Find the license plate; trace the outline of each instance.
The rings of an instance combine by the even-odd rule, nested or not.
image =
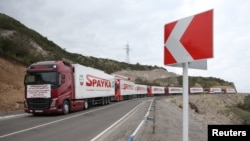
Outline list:
[[[42,110],[35,110],[35,113],[42,113],[44,111]]]

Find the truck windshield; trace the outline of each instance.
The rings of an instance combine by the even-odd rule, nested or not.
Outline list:
[[[30,85],[34,84],[32,85],[45,84],[51,84],[53,88],[54,87],[57,85],[57,73],[55,72],[34,72],[32,73],[27,73],[25,77],[24,84],[26,85]]]

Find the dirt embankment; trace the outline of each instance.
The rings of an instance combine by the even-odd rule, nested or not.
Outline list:
[[[246,95],[240,94],[219,94],[215,95],[208,94],[204,94],[200,95],[193,95],[189,96],[189,141],[207,141],[207,125],[214,124],[220,125],[225,124],[242,124],[240,119],[234,114],[229,110],[230,106],[234,105],[240,102],[243,102]],[[182,140],[182,111],[183,113],[182,104],[182,96],[170,97],[159,97],[156,103],[155,111],[153,111],[150,114],[150,116],[153,116],[155,112],[155,124],[153,124],[153,121],[148,120],[145,125],[143,132],[139,139],[139,141],[149,140],[152,141],[178,140]],[[155,131],[153,134],[153,130]]]
[[[0,57],[0,75],[1,73],[0,82],[0,112],[10,112],[8,111],[23,109],[23,105],[22,103],[24,99],[24,87],[23,82],[26,69],[26,67],[20,64],[10,60],[4,59]]]

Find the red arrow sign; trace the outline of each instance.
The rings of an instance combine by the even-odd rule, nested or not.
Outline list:
[[[164,64],[166,65],[182,63],[187,62],[192,62],[196,60],[211,58],[213,57],[213,10],[210,10],[205,12],[185,18],[181,19],[182,20],[172,22],[165,25],[164,40]]]

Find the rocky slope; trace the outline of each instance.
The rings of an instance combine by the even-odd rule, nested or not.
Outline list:
[[[159,78],[163,78],[174,77],[178,76],[178,75],[172,72],[168,72],[167,70],[161,69],[155,69],[151,71],[141,71],[133,70],[127,71],[129,70],[124,70],[116,72],[114,73],[117,74],[122,75],[130,77],[132,81],[136,81],[134,80],[139,77],[143,79],[152,81]]]
[[[24,97],[24,87],[23,82],[26,69],[26,67],[21,64],[16,62],[17,61],[11,61],[0,57],[0,75],[1,73],[0,82],[0,112],[6,112],[14,110],[22,109],[23,108],[23,104],[22,104]]]

